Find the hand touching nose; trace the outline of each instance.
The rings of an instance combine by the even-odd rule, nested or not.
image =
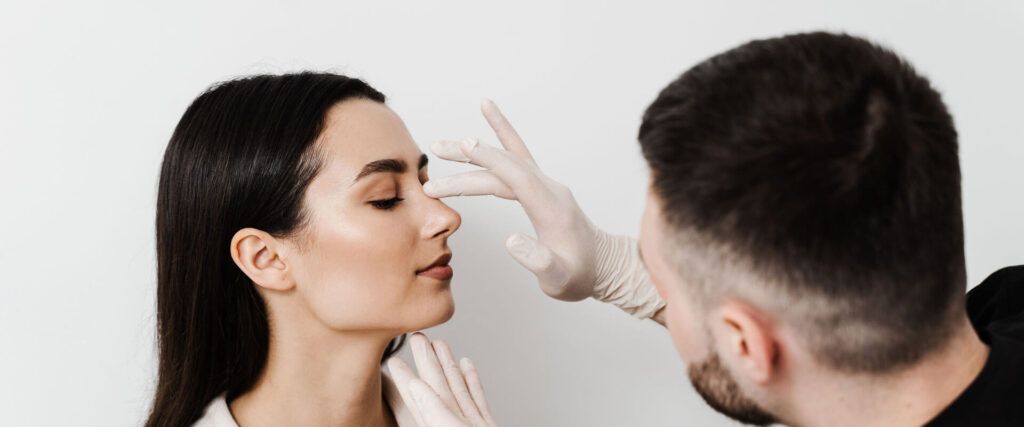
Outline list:
[[[519,201],[535,229],[537,238],[518,233],[511,235],[505,242],[510,255],[535,275],[543,292],[556,299],[575,301],[591,297],[614,304],[636,317],[649,318],[665,305],[651,284],[638,252],[635,239],[608,234],[591,223],[568,188],[547,176],[541,171],[521,137],[493,102],[486,101],[480,106],[483,114],[505,149],[485,145],[473,139],[437,142],[430,147],[436,155],[447,160],[471,163],[484,169],[431,180],[424,185],[424,191],[431,197],[490,195]]]

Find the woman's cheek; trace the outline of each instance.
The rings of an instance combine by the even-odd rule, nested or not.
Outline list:
[[[350,228],[336,246],[339,252],[345,252],[338,258],[345,258],[344,262],[339,264],[335,274],[346,278],[347,287],[352,294],[353,304],[374,307],[380,312],[390,312],[393,316],[395,310],[403,310],[413,292],[416,278],[415,272],[420,263],[430,262],[416,259],[417,254],[418,232],[410,226],[411,220],[397,210],[391,211],[377,211],[363,220],[358,228]]]

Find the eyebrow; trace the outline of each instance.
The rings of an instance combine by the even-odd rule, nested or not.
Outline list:
[[[404,173],[407,169],[407,164],[404,160],[398,159],[381,159],[367,163],[357,175],[353,182],[357,181],[365,176],[377,173],[394,173],[399,174]],[[418,163],[417,169],[421,169],[428,164],[428,158],[425,154],[421,154]]]

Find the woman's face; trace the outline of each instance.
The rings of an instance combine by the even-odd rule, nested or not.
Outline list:
[[[299,297],[317,319],[331,329],[354,331],[380,330],[396,333],[418,330],[447,321],[455,310],[450,288],[451,270],[447,265],[451,254],[446,239],[460,227],[460,215],[444,204],[423,194],[422,184],[427,181],[426,158],[417,147],[401,119],[385,105],[371,100],[358,99],[344,101],[334,106],[326,116],[325,127],[317,144],[323,159],[321,170],[308,187],[304,199],[307,220],[288,254],[288,265]]]

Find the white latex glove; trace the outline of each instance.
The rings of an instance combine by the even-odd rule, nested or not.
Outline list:
[[[594,226],[582,211],[568,188],[546,176],[539,168],[519,135],[493,102],[485,100],[481,106],[482,113],[504,147],[504,150],[483,144],[474,139],[435,142],[431,148],[436,155],[447,160],[472,163],[485,169],[431,180],[424,185],[424,191],[432,197],[491,195],[520,202],[537,232],[537,239],[518,233],[511,235],[505,242],[509,254],[537,277],[543,292],[559,300],[576,301],[591,297],[614,304],[628,313],[639,318],[650,318],[665,305],[650,282],[647,272],[639,256],[636,240],[626,236],[611,235]]]
[[[468,358],[462,358],[458,365],[448,345],[440,340],[429,341],[422,333],[416,333],[409,338],[419,377],[398,356],[388,360],[388,367],[402,398],[421,427],[495,427],[496,424],[490,414],[479,377],[472,363]]]

